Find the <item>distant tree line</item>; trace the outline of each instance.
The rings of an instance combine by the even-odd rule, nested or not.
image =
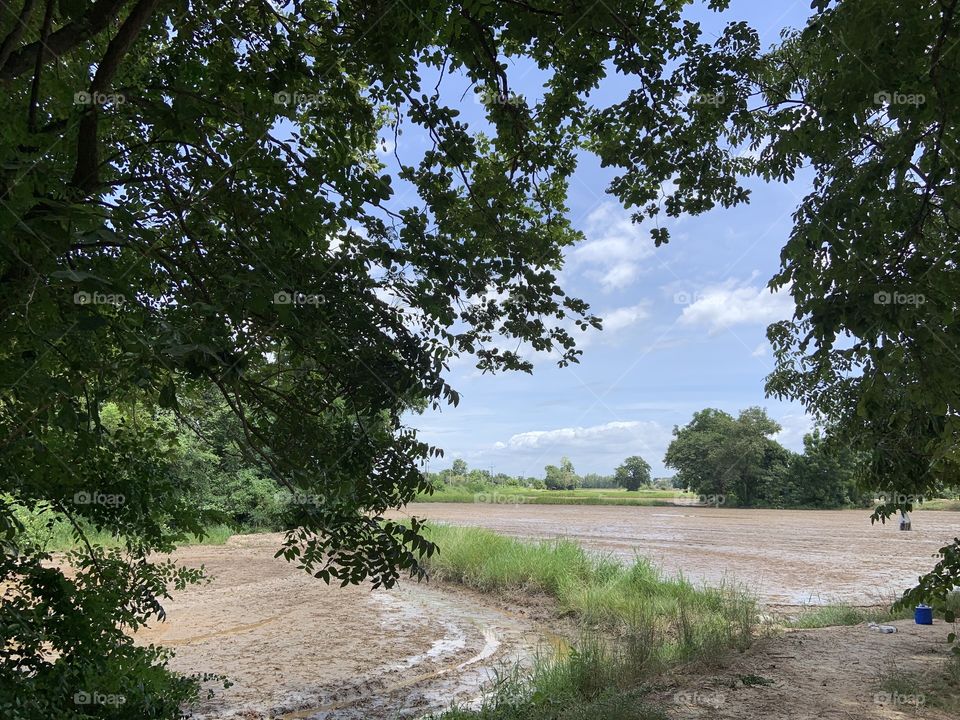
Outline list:
[[[868,505],[874,494],[860,489],[857,481],[863,458],[817,429],[804,437],[804,452],[797,453],[785,448],[773,437],[783,429],[760,408],[751,406],[734,417],[724,411],[708,408],[696,413],[687,425],[675,427],[664,460],[665,466],[676,471],[675,476],[652,479],[650,464],[639,455],[628,456],[612,475],[595,474],[578,475],[570,459],[564,456],[558,465],[546,465],[543,478],[516,476],[469,468],[463,459],[456,459],[450,469],[428,474],[435,486],[461,486],[476,492],[492,485],[508,485],[551,490],[572,490],[578,488],[623,488],[634,492],[642,488],[685,489],[730,507],[794,507],[827,508]]]

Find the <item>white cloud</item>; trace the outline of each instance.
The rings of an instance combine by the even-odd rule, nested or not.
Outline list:
[[[752,351],[751,356],[756,357],[765,357],[768,350],[768,346],[766,342],[762,342]]]
[[[570,258],[572,264],[586,268],[587,276],[599,282],[606,291],[621,289],[631,284],[641,272],[641,261],[653,254],[654,245],[647,232],[631,221],[629,213],[614,202],[604,202],[589,214],[586,220],[584,231],[587,240],[572,251]]]
[[[602,343],[615,341],[619,333],[649,317],[649,302],[642,302],[635,305],[616,308],[612,310],[598,313],[602,320],[602,332],[592,327],[582,330],[571,323],[566,324],[567,329],[575,339],[578,349],[584,349],[598,341]],[[539,353],[545,358],[556,359],[560,356],[558,351],[550,354]]]
[[[631,448],[641,452],[665,448],[671,433],[654,421],[614,421],[605,424],[586,427],[567,427],[550,430],[529,431],[513,435],[505,442],[496,442],[493,447],[497,450],[514,450],[519,451],[548,449],[559,445],[565,448],[589,448],[595,451],[614,449],[624,457],[630,454]]]
[[[747,324],[766,324],[791,317],[794,311],[794,303],[788,288],[783,288],[776,292],[772,292],[765,286],[755,286],[742,283],[733,278],[723,283],[707,287],[697,294],[695,301],[683,310],[680,320],[682,324],[707,326],[712,334],[736,325]]]
[[[605,334],[612,334],[631,326],[643,319],[649,317],[649,307],[648,303],[640,303],[640,304],[618,308],[603,315],[603,330]]]
[[[789,449],[799,452],[803,450],[803,436],[808,433],[813,429],[813,422],[811,418],[805,414],[801,413],[795,414],[788,414],[781,417],[778,420],[782,428],[780,432],[774,435],[774,439]]]

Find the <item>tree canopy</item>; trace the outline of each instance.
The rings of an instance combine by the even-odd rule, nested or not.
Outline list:
[[[615,470],[615,477],[618,484],[628,490],[633,491],[639,490],[643,486],[651,484],[651,469],[649,464],[640,456],[630,456]]]
[[[419,464],[441,451],[422,442],[403,420],[404,412],[459,400],[444,376],[453,357],[470,354],[483,372],[532,368],[507,342],[555,352],[562,365],[578,359],[571,328],[600,325],[585,302],[565,294],[556,281],[564,249],[580,238],[564,213],[567,182],[583,149],[624,170],[614,191],[646,214],[693,212],[746,199],[731,173],[744,162],[732,151],[706,146],[723,131],[722,112],[690,99],[711,91],[738,102],[731,87],[757,47],[756,34],[740,23],[705,43],[696,24],[681,19],[682,3],[553,3],[548,10],[524,3],[269,3],[188,3],[181,0],[108,0],[25,2],[0,22],[0,73],[5,103],[0,125],[0,338],[0,467],[5,483],[0,519],[5,548],[0,584],[22,594],[3,605],[3,655],[0,705],[10,717],[49,717],[52,709],[84,712],[65,698],[81,675],[130,695],[129,716],[166,718],[188,690],[163,672],[143,683],[160,652],[134,647],[122,632],[158,615],[166,585],[199,579],[148,560],[206,522],[183,489],[168,455],[178,440],[153,417],[166,410],[191,428],[190,399],[215,391],[239,422],[243,453],[291,493],[315,500],[300,504],[280,553],[322,579],[389,585],[433,548],[418,529],[382,519],[428,486]],[[15,509],[49,509],[73,520],[79,537],[86,522],[124,538],[124,552],[110,555],[85,546],[69,579],[26,543]],[[465,125],[440,79],[452,73],[464,78],[489,99],[482,128]],[[432,141],[419,156],[400,158],[391,173],[377,152],[407,127],[417,127]],[[528,100],[511,93],[511,62],[519,58],[549,73],[542,96]],[[608,105],[594,105],[588,94],[611,71],[635,76],[638,88]],[[52,603],[62,617],[55,629],[31,613]],[[74,638],[90,617],[117,631]],[[660,190],[671,177],[680,180],[663,204]],[[102,419],[106,404],[116,407],[115,424]],[[74,502],[78,498],[113,498],[114,503]],[[100,593],[99,611],[84,602]]]
[[[861,489],[864,478],[863,458],[837,437],[824,434],[819,428],[804,436],[804,452],[799,454],[786,449],[773,437],[781,428],[759,408],[747,408],[736,418],[718,409],[708,408],[696,413],[686,426],[674,428],[674,437],[667,450],[664,464],[677,470],[674,482],[697,493],[705,502],[732,506],[797,507],[837,508],[863,504],[874,495]]]
[[[958,197],[960,97],[960,20],[957,1],[818,0],[806,28],[790,33],[764,61],[766,80],[758,84],[765,110],[754,115],[760,171],[768,178],[790,178],[801,165],[813,169],[812,187],[800,203],[773,287],[788,289],[796,303],[796,318],[773,325],[768,332],[778,364],[766,383],[769,394],[801,400],[811,413],[831,426],[831,433],[865,458],[864,485],[888,499],[874,511],[874,521],[913,508],[917,498],[943,495],[960,486],[960,382],[960,299]],[[944,563],[921,582],[920,593],[907,600],[939,600],[960,581],[960,539],[943,549]]]
[[[694,414],[690,423],[683,427],[674,427],[674,437],[667,450],[664,461],[665,466],[676,470],[676,479],[686,487],[699,495],[722,499],[724,504],[750,506],[755,505],[765,494],[763,489],[785,470],[786,452],[771,436],[780,430],[780,426],[768,417],[762,408],[747,408],[736,419],[724,411],[708,408]]]
[[[435,2],[188,3],[181,0],[26,1],[0,21],[0,75],[6,108],[0,123],[0,474],[1,587],[0,709],[11,718],[84,716],[67,698],[83,677],[130,696],[129,716],[170,717],[196,685],[162,671],[163,651],[135,647],[124,632],[160,615],[166,589],[199,580],[198,574],[148,559],[206,523],[170,456],[178,435],[159,419],[167,412],[202,436],[190,406],[214,392],[235,420],[244,461],[307,502],[298,505],[280,554],[323,579],[389,585],[434,549],[418,530],[383,518],[429,486],[420,464],[440,453],[404,424],[405,412],[459,401],[446,378],[452,359],[469,354],[484,372],[533,369],[516,345],[554,351],[562,365],[578,360],[572,329],[600,325],[588,306],[556,284],[564,250],[581,238],[566,216],[567,183],[585,150],[618,173],[609,190],[642,221],[746,202],[745,175],[789,181],[803,164],[814,170],[813,188],[800,204],[774,287],[790,288],[797,316],[769,330],[778,361],[768,392],[800,400],[866,457],[870,478],[895,499],[958,485],[957,138],[960,21],[956,1],[816,0],[809,24],[766,54],[748,25],[735,21],[708,43],[680,2]],[[749,504],[757,499],[757,478],[777,463],[766,416],[749,410],[745,418],[699,413],[691,429],[736,437],[709,456],[725,471],[711,481]],[[82,546],[70,578],[25,541],[15,508],[55,510],[82,532],[85,522],[123,537],[122,552]],[[488,98],[483,126],[467,126],[441,80],[455,73]],[[431,139],[425,150],[388,171],[381,150],[411,126]],[[516,62],[538,67],[548,76],[541,97],[513,93]],[[614,71],[635,80],[627,95],[602,104],[590,93]],[[960,546],[954,546],[948,567],[927,590],[939,593],[956,581]],[[690,486],[710,487],[675,451]],[[657,244],[670,238],[659,225],[650,231]]]
[[[581,479],[577,474],[572,463],[569,458],[563,456],[559,466],[551,465],[545,466],[545,474],[544,483],[547,490],[571,490],[575,489],[581,485]]]

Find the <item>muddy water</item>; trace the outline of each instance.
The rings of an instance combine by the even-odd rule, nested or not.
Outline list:
[[[764,603],[783,605],[885,602],[898,595],[935,564],[934,553],[960,533],[960,513],[929,511],[913,512],[913,531],[901,532],[893,525],[871,525],[867,510],[821,511],[746,510],[682,507],[580,506],[428,503],[409,505],[404,514],[426,517],[435,521],[486,527],[505,534],[534,538],[570,537],[591,550],[613,553],[628,561],[638,554],[648,557],[670,573],[683,573],[686,577],[715,584],[727,580],[747,585]]]
[[[184,673],[207,672],[226,674],[234,684],[228,690],[210,684],[216,695],[195,709],[196,718],[279,718],[305,720],[416,717],[448,707],[453,701],[465,706],[474,701],[494,668],[530,657],[542,641],[541,627],[517,614],[478,604],[472,597],[413,582],[389,591],[330,587],[272,555],[280,544],[280,535],[233,537],[225,547],[193,547],[180,550],[176,558],[188,565],[204,565],[215,578],[212,584],[178,593],[167,605],[168,621],[137,634],[138,641],[159,643],[177,652],[171,667]]]

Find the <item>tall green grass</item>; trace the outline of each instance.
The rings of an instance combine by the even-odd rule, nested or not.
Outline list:
[[[442,716],[446,720],[465,718],[502,719],[572,717],[648,718],[661,717],[658,711],[643,704],[641,697],[645,681],[679,663],[712,660],[728,648],[743,648],[750,643],[756,615],[755,601],[731,584],[713,588],[697,586],[680,577],[668,578],[642,557],[627,565],[611,558],[592,555],[571,541],[524,542],[481,529],[438,525],[430,528],[430,539],[437,543],[440,551],[426,561],[433,576],[483,591],[516,594],[542,593],[554,599],[559,613],[572,615],[579,623],[579,638],[569,653],[537,659],[531,668],[516,670],[510,682],[495,683],[479,711],[454,711]],[[622,701],[625,694],[633,698],[628,706]],[[566,707],[562,715],[553,712]]]
[[[916,510],[960,511],[960,499],[956,498],[938,498],[928,500],[916,506]]]
[[[52,511],[29,511],[24,508],[16,508],[15,515],[24,526],[26,537],[32,545],[46,552],[63,552],[75,549],[83,545],[76,535],[74,526],[64,517]],[[220,524],[208,527],[202,536],[189,535],[180,545],[223,545],[235,532],[230,526]],[[118,547],[123,544],[121,538],[107,531],[98,529],[83,519],[78,523],[90,545],[109,548]]]

